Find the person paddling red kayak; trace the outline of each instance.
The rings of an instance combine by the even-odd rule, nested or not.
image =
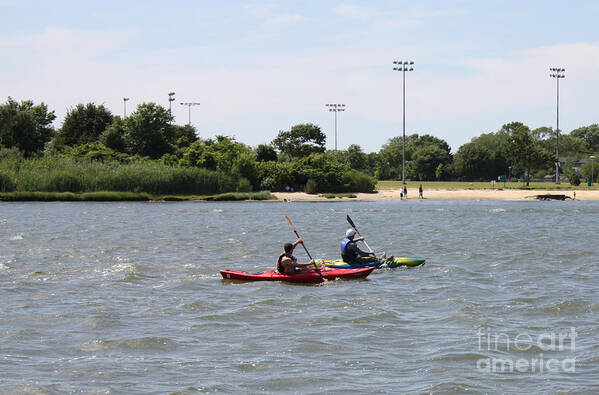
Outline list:
[[[303,244],[303,240],[299,238],[293,243],[284,243],[284,252],[280,254],[277,260],[276,269],[280,274],[293,274],[307,271],[311,271],[310,270],[309,266],[315,265],[314,259],[311,259],[311,261],[306,263],[301,263],[297,262],[297,258],[292,255],[295,248],[298,244]]]
[[[286,217],[298,239],[293,243],[288,243],[284,244],[284,252],[280,254],[277,260],[277,270],[272,270],[256,273],[250,273],[243,271],[221,270],[220,272],[224,280],[259,281],[281,281],[297,283],[320,283],[326,280],[345,279],[358,279],[367,277],[373,271],[374,267],[354,269],[328,269],[323,266],[323,270],[321,271],[308,251],[290,219],[287,215]],[[293,250],[301,243],[311,261],[306,263],[298,263],[296,258],[293,255]]]

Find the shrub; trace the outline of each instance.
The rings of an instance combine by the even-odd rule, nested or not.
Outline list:
[[[237,184],[237,192],[251,192],[252,190],[252,186],[249,180],[245,178],[240,178]]]
[[[276,198],[267,191],[259,191],[261,192],[249,193],[243,193],[237,192],[225,193],[206,197],[205,200],[212,201],[227,201],[250,200],[271,200]]]
[[[260,183],[260,189],[265,190],[267,190],[271,191],[275,189],[275,182],[273,178],[271,177],[265,177]]]
[[[581,182],[580,177],[577,173],[572,172],[568,177],[571,185],[576,186],[580,185]]]
[[[315,180],[311,178],[306,183],[305,188],[305,192],[309,194],[314,194],[318,193],[318,185],[316,181]]]
[[[12,178],[9,174],[1,172],[0,173],[0,192],[11,192],[15,190],[16,189],[16,185]]]
[[[83,183],[81,178],[69,172],[64,171],[52,174],[49,178],[44,189],[45,191],[68,192],[81,192],[83,189]]]
[[[345,174],[346,190],[352,192],[365,192],[369,193],[374,191],[376,184],[376,179],[368,175],[355,170],[351,170]]]

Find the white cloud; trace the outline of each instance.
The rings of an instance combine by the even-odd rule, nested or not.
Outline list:
[[[69,29],[60,27],[48,26],[41,32],[29,35],[16,35],[0,37],[0,50],[8,50],[17,51],[34,55],[41,55],[45,56],[49,55],[62,56],[72,53],[76,53],[80,56],[85,55],[85,56],[102,53],[125,44],[139,33],[134,29],[87,30]]]
[[[265,20],[264,24],[268,26],[279,25],[286,25],[304,22],[308,21],[309,19],[299,14],[280,14],[278,15],[270,16]]]
[[[402,7],[392,11],[387,11],[383,12],[375,9],[353,4],[342,4],[332,9],[332,13],[337,16],[350,19],[355,19],[370,20],[375,27],[390,30],[405,29],[423,26],[436,19],[449,18],[466,14],[468,10],[455,8],[448,9],[436,8],[433,9],[420,6],[410,7]]]
[[[273,4],[253,3],[244,6],[249,15],[263,19],[263,25],[268,26],[286,25],[300,23],[308,21],[310,19],[303,15],[295,13],[291,14],[280,12],[278,6]]]
[[[345,17],[359,19],[368,18],[374,16],[375,14],[374,12],[361,6],[350,4],[341,4],[332,10],[333,14],[341,17]]]

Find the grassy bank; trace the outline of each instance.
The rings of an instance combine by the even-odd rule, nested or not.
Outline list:
[[[324,193],[326,194],[321,194],[318,196],[324,197],[328,199],[341,198],[339,199],[346,198],[354,198],[358,197],[354,194],[352,193]]]
[[[237,180],[230,175],[221,172],[198,168],[184,168],[174,167],[151,161],[140,161],[129,163],[86,161],[74,161],[67,158],[51,157],[45,157],[24,160],[20,158],[6,158],[0,161],[0,192],[64,192],[81,193],[106,191],[144,193],[155,195],[191,195],[214,194],[237,190]]]
[[[460,190],[465,189],[505,189],[524,190],[528,189],[565,191],[570,190],[588,190],[599,189],[596,184],[589,188],[584,183],[577,186],[573,186],[568,183],[557,184],[553,182],[531,182],[527,188],[525,182],[496,182],[494,187],[488,182],[471,182],[449,181],[431,181],[427,182],[413,181],[407,181],[407,188],[412,191],[417,190],[421,183],[424,189]],[[395,189],[400,189],[403,185],[401,181],[377,181],[376,190]]]
[[[277,198],[265,190],[260,192],[240,193],[228,193],[212,195],[154,195],[146,193],[120,192],[93,192],[83,193],[61,192],[10,192],[0,193],[0,201],[99,201],[177,201],[196,200],[219,201],[270,200]]]

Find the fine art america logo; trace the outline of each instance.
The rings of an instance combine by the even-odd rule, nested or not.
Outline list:
[[[550,332],[533,335],[526,333],[518,333],[515,337],[502,332],[492,333],[487,330],[478,329],[478,348],[479,352],[498,353],[520,353],[527,356],[522,358],[502,357],[479,358],[476,363],[477,370],[488,373],[504,373],[515,372],[528,373],[575,372],[575,365],[576,359],[570,357],[575,351],[576,330],[572,327],[569,331],[561,332]]]

